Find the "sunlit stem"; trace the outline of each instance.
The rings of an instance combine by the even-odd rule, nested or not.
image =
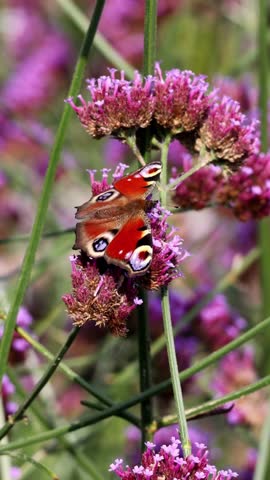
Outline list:
[[[184,456],[187,457],[191,452],[191,447],[188,432],[187,421],[186,419],[184,405],[182,391],[179,374],[174,339],[169,300],[169,295],[168,288],[164,286],[161,289],[161,299],[165,338],[169,363],[174,396],[176,407],[178,423],[179,423],[179,430]],[[160,196],[162,206],[166,205],[167,166],[167,161],[169,145],[171,140],[168,135],[164,140],[161,149],[161,160],[162,164],[161,183],[161,192]]]

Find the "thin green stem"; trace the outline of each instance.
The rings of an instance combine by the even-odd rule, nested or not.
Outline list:
[[[144,34],[144,51],[143,68],[143,72],[145,76],[153,74],[155,61],[156,61],[156,52],[157,30],[157,0],[145,0],[145,11]]]
[[[208,401],[200,405],[186,410],[186,415],[189,420],[199,415],[205,414],[212,411],[218,407],[243,397],[251,394],[263,388],[264,388],[270,384],[270,375],[267,376],[252,384],[230,393],[226,395],[216,399]],[[173,424],[177,422],[177,415],[173,415],[175,416],[170,416],[162,422],[161,421],[161,426],[167,426]],[[269,437],[268,438],[268,447],[269,445]]]
[[[101,54],[112,64],[120,70],[124,70],[127,76],[132,80],[134,73],[134,67],[125,60],[99,32],[97,32],[94,39],[94,45]],[[79,9],[77,5],[70,0],[56,0],[57,2],[66,14],[82,32],[86,32],[88,25],[88,20],[85,14]]]
[[[267,0],[258,0],[259,10],[258,35],[259,61],[259,100],[261,127],[261,137],[262,149],[265,153],[268,148],[268,83],[269,71],[268,58],[267,35],[269,7]],[[261,272],[261,282],[263,305],[263,316],[270,315],[270,297],[269,293],[270,279],[270,255],[269,246],[270,224],[269,218],[265,218],[260,223],[259,233],[261,252],[261,262],[260,266]],[[268,354],[269,335],[266,339],[267,348],[266,349]],[[266,369],[269,367],[269,361]]]
[[[147,293],[141,289],[140,295],[143,299],[143,303],[138,310],[138,346],[139,362],[140,390],[143,392],[150,388],[152,383],[151,361],[150,352],[150,331],[148,313]],[[156,53],[157,14],[157,0],[145,0],[145,7],[144,38],[144,61],[143,74],[146,76],[153,73]],[[143,451],[145,447],[145,442],[147,439],[147,427],[152,423],[152,399],[148,396],[141,404],[141,424],[142,422],[141,450]],[[148,127],[144,133],[142,149],[142,154],[138,151],[135,134],[130,140],[130,145],[141,164],[141,157],[143,157],[144,164],[149,162],[151,154],[150,143],[151,133]]]
[[[110,408],[94,416],[85,416],[85,418],[71,423],[40,434],[34,435],[31,437],[9,443],[7,446],[0,447],[0,454],[8,450],[11,451],[27,446],[43,442],[60,437],[64,435],[86,427],[92,425],[113,415],[114,415],[122,409],[132,407],[132,399]],[[213,400],[197,407],[187,410],[187,417],[192,418],[196,415],[203,413],[226,403],[255,392],[265,387],[270,384],[270,374],[254,384],[248,386],[215,400]],[[87,405],[87,401],[81,402]]]
[[[259,442],[258,455],[254,475],[253,480],[263,480],[267,478],[267,474],[269,466],[269,456],[270,434],[270,412],[268,406],[268,413],[261,431],[260,440]]]
[[[193,174],[202,168],[206,166],[210,163],[210,162],[209,158],[208,160],[201,160],[186,172],[184,173],[179,177],[174,180],[170,183],[168,184],[167,189],[170,190],[177,186]]]
[[[138,345],[139,365],[140,387],[140,391],[143,392],[150,388],[152,383],[151,359],[150,354],[150,333],[148,317],[148,302],[147,293],[141,289],[140,294],[143,300],[143,304],[139,306],[137,315],[138,327]],[[141,450],[143,451],[145,447],[145,443],[148,437],[147,428],[152,423],[152,398],[150,397],[144,400],[141,404]]]
[[[209,292],[187,312],[175,326],[173,330],[175,336],[181,331],[184,326],[193,320],[203,307],[207,305],[216,294],[223,292],[233,284],[234,284],[239,277],[259,258],[260,253],[258,249],[254,248],[242,261],[233,266],[232,270],[230,271],[218,282],[216,287]],[[115,383],[124,383],[128,378],[132,378],[135,374],[137,362],[132,362],[115,378]],[[151,355],[152,359],[159,353],[166,344],[165,335],[163,334],[153,342],[151,346]]]
[[[2,385],[2,378],[5,371],[19,308],[24,298],[30,279],[36,253],[46,218],[46,214],[53,185],[56,171],[64,141],[69,119],[72,111],[69,105],[65,105],[57,132],[45,178],[30,239],[24,258],[20,275],[11,307],[8,314],[0,347],[0,356],[1,360],[0,367],[0,385]],[[88,57],[102,12],[104,6],[105,0],[97,0],[96,6],[90,23],[82,44],[78,60],[76,65],[68,95],[75,96],[78,94]]]
[[[61,437],[59,440],[63,447],[68,450],[73,457],[76,458],[77,464],[84,472],[90,475],[96,480],[101,480],[101,475],[97,471],[88,457],[82,453],[76,448],[67,440]],[[52,419],[52,416],[47,414],[47,412],[43,411],[36,401],[35,404],[30,407],[32,413],[37,419],[42,426],[50,429],[55,428],[55,423]],[[27,399],[27,394],[18,380],[15,374],[13,369],[9,368],[8,371],[8,375],[12,382],[16,388],[16,393],[23,399]]]
[[[189,438],[187,423],[184,406],[181,384],[180,382],[174,340],[172,326],[170,309],[168,289],[167,287],[162,287],[161,292],[161,296],[163,320],[167,349],[172,384],[177,413],[177,419],[179,426],[179,430],[184,456],[186,458],[191,452],[191,446]]]
[[[11,476],[11,464],[10,457],[6,456],[1,456],[0,459],[0,476],[2,480],[10,480]],[[5,422],[5,416],[3,398],[0,398],[0,426],[2,426]],[[0,445],[7,446],[8,444],[8,440],[9,439],[5,438],[0,442]]]
[[[173,389],[175,403],[176,405],[177,415],[179,426],[179,430],[184,456],[187,457],[191,452],[191,446],[189,438],[187,423],[185,412],[181,385],[179,375],[172,325],[169,298],[168,287],[161,287],[161,300],[164,329],[169,364]],[[161,161],[162,165],[161,182],[161,191],[160,195],[161,199],[161,205],[166,205],[167,166],[167,161],[170,138],[169,136],[164,139],[161,150]]]
[[[30,238],[30,235],[20,235],[22,236],[8,237],[0,239],[0,245],[4,244],[22,242],[28,242]],[[72,233],[74,233],[74,228],[69,228],[67,229],[44,233],[41,237],[42,239],[53,238],[60,236],[66,235]]]
[[[27,409],[32,403],[48,382],[62,360],[65,354],[68,350],[74,341],[81,327],[74,327],[67,339],[65,343],[61,348],[46,371],[42,376],[35,387],[30,395],[23,403],[12,417],[12,422],[10,419],[0,430],[0,439],[2,439],[14,426],[16,422],[22,418]]]
[[[105,405],[109,406],[113,405],[113,402],[96,388],[85,380],[79,375],[75,372],[62,361],[59,365],[59,369],[72,381],[76,383],[93,396]],[[50,352],[42,345],[36,340],[26,331],[21,327],[17,327],[18,332],[33,348],[46,358],[50,360],[54,360],[54,355]],[[140,427],[140,422],[136,416],[128,412],[122,412],[121,417],[133,424]]]

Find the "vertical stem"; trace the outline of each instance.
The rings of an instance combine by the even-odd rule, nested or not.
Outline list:
[[[144,302],[138,311],[138,343],[139,361],[140,383],[141,393],[151,387],[152,380],[151,369],[150,342],[150,334],[147,304],[147,293],[141,290],[141,296]],[[143,74],[146,76],[153,73],[156,54],[157,12],[157,0],[145,0],[145,12],[144,35],[144,61]],[[149,397],[141,403],[141,407],[142,441],[141,446],[143,451],[145,442],[147,435],[147,426],[151,424],[152,420],[152,399]],[[143,155],[145,162],[149,161],[151,153],[150,146],[151,134],[150,129],[146,128],[143,144]]]
[[[154,68],[154,64],[156,60],[156,48],[157,26],[157,0],[145,0],[145,11],[144,34],[144,57],[143,72],[145,76],[153,74]]]
[[[191,447],[188,432],[187,422],[185,414],[182,390],[180,381],[177,361],[171,317],[169,298],[168,287],[161,287],[161,299],[164,329],[168,357],[172,383],[179,427],[180,437],[181,439],[184,457],[187,457],[191,452]],[[161,151],[162,172],[161,175],[161,204],[166,206],[167,165],[167,159],[170,140],[169,136],[164,139]]]
[[[29,242],[24,258],[20,276],[11,306],[5,323],[5,327],[0,347],[0,386],[2,383],[2,378],[6,368],[8,357],[16,322],[17,315],[21,304],[23,301],[26,290],[30,280],[31,272],[35,260],[35,256],[42,233],[44,225],[56,171],[64,141],[69,119],[72,111],[69,105],[65,105],[57,132],[45,178],[40,200],[38,204],[36,216]],[[97,2],[90,24],[84,38],[76,65],[69,91],[69,96],[75,96],[78,94],[87,61],[87,59],[97,28],[105,2],[105,0],[97,0]]]
[[[11,461],[9,456],[5,455],[0,457],[0,478],[3,480],[10,480],[11,476]],[[5,422],[5,414],[4,409],[3,398],[0,398],[0,426],[2,426]],[[1,445],[6,445],[8,444],[8,440],[9,439],[5,438],[1,441]]]
[[[269,10],[269,5],[267,0],[259,0],[258,40],[259,56],[259,102],[261,126],[261,135],[262,149],[265,153],[268,148],[267,114],[268,106],[268,62],[267,39],[267,22]],[[262,314],[264,318],[270,314],[270,252],[269,248],[270,228],[270,222],[269,218],[265,218],[260,223],[259,228],[259,232],[261,252],[261,263],[260,261],[262,296],[263,310]],[[267,345],[269,340],[269,336],[267,336]]]
[[[269,9],[268,0],[259,0],[258,5],[259,9],[258,16],[258,38],[259,60],[259,102],[261,126],[261,134],[262,150],[266,153],[268,146],[267,118],[268,102],[268,59],[267,36],[267,24]],[[260,222],[259,226],[260,260],[261,285],[262,301],[262,313],[263,317],[267,317],[270,313],[270,253],[269,249],[270,227],[270,218],[265,218]],[[259,444],[258,457],[254,475],[254,480],[265,480],[269,479],[270,470],[269,451],[270,427],[270,404],[268,401],[268,412],[266,420],[262,429],[261,436]],[[265,331],[264,344],[264,352],[262,369],[264,373],[269,372],[269,335]]]
[[[140,386],[141,393],[151,387],[152,382],[151,367],[150,344],[150,333],[148,317],[148,299],[147,294],[142,288],[140,294],[143,299],[143,304],[138,307],[138,342],[139,364]],[[152,398],[150,397],[141,402],[141,449],[144,450],[145,446],[145,442],[147,439],[147,426],[151,424],[152,420]]]

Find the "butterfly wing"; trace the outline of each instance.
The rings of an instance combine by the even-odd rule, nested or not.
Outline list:
[[[128,271],[129,275],[132,276],[138,275],[144,273],[149,267],[151,263],[153,251],[151,231],[146,214],[142,210],[136,214],[130,217],[114,237],[110,242],[105,250],[104,257],[107,262],[115,264]]]
[[[146,198],[150,194],[159,178],[161,171],[161,164],[158,160],[150,163],[136,171],[118,180],[114,184],[114,189],[130,199],[141,198]]]

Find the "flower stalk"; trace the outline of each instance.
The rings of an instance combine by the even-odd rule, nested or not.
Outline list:
[[[178,423],[179,423],[179,430],[184,456],[185,457],[191,454],[191,446],[188,431],[187,422],[185,414],[183,398],[178,368],[174,339],[170,308],[168,287],[161,287],[161,299],[164,330],[164,334],[165,338],[169,363],[174,396],[176,406]],[[170,137],[166,135],[161,151],[162,172],[161,175],[161,191],[160,196],[162,205],[166,204],[167,167],[167,158],[170,141]]]

